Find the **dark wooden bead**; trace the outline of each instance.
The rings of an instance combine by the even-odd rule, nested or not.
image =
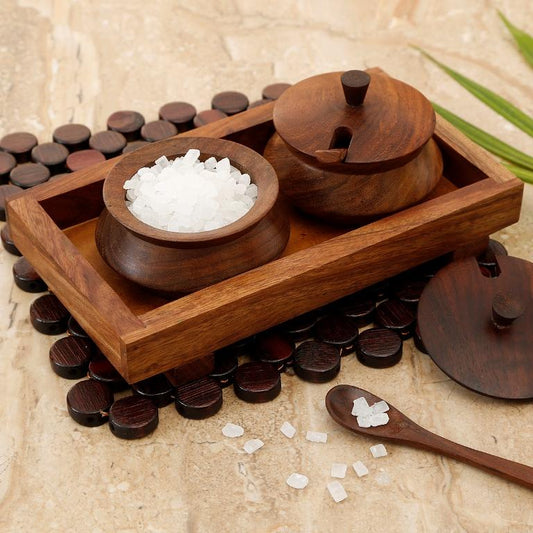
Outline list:
[[[42,280],[34,268],[26,258],[22,257],[14,263],[12,271],[15,283],[21,290],[31,293],[35,293],[44,292],[48,290],[47,284]]]
[[[415,328],[414,334],[413,336],[415,347],[421,352],[425,354],[428,354],[427,348],[425,346],[421,336],[420,331],[418,324],[417,324]]]
[[[174,388],[167,378],[162,374],[158,374],[142,381],[132,384],[132,388],[135,394],[151,399],[155,405],[160,408],[170,404],[172,402],[174,395]]]
[[[416,307],[420,299],[422,293],[427,283],[427,279],[413,279],[405,278],[396,280],[393,286],[393,295],[399,300],[408,305]]]
[[[9,179],[9,175],[11,171],[15,167],[17,163],[15,158],[12,154],[5,152],[0,152],[0,182],[5,182]]]
[[[15,185],[11,184],[4,184],[0,186],[0,220],[5,221],[6,219],[6,203],[7,199],[18,193],[22,191],[23,189]]]
[[[35,146],[31,153],[31,158],[35,163],[39,163],[45,166],[49,169],[51,175],[57,174],[63,172],[65,168],[65,164],[69,153],[68,149],[64,145],[53,142],[48,142]]]
[[[216,109],[225,113],[229,116],[233,115],[246,110],[249,104],[249,100],[243,93],[236,91],[225,91],[217,94],[212,98],[211,105],[212,109]]]
[[[143,139],[149,142],[154,142],[158,141],[177,135],[178,131],[175,125],[167,121],[163,120],[156,120],[145,124],[141,130],[141,135]]]
[[[67,169],[73,172],[89,167],[102,162],[106,159],[104,154],[97,150],[91,149],[87,149],[85,150],[75,151],[68,156],[66,163]]]
[[[41,333],[48,335],[55,335],[66,332],[68,320],[70,314],[56,296],[52,294],[46,294],[33,301],[30,307],[30,319],[34,328]]]
[[[90,379],[76,383],[67,394],[67,406],[70,416],[79,424],[89,427],[94,427],[102,425],[107,421],[109,410],[113,402],[113,394],[110,388],[104,384]]]
[[[162,106],[159,110],[159,117],[161,120],[165,120],[174,124],[180,133],[191,129],[194,127],[193,120],[197,113],[196,107],[186,102],[171,102]]]
[[[89,364],[88,372],[90,377],[95,380],[106,384],[115,392],[123,391],[129,388],[128,384],[120,374],[108,360],[102,355],[93,358]]]
[[[482,254],[477,257],[478,264],[482,267],[488,269],[491,274],[491,277],[495,277],[499,275],[499,269],[497,259],[498,256],[507,256],[508,254],[507,250],[500,242],[493,239],[489,239],[489,243],[487,248]]]
[[[520,294],[506,293],[499,292],[495,294],[492,301],[492,321],[497,327],[501,329],[510,327],[514,321],[523,315],[527,304],[526,303]]]
[[[229,116],[225,113],[216,109],[211,109],[209,110],[205,110],[198,113],[194,118],[193,123],[195,127],[200,127],[205,125],[219,120]]]
[[[226,349],[215,352],[215,365],[213,371],[208,375],[215,379],[223,388],[228,386],[233,382],[233,378],[238,366],[238,359],[236,354]]]
[[[261,106],[268,103],[272,101],[273,100],[267,99],[261,99],[250,103],[248,107],[248,109],[250,109]]]
[[[352,319],[359,328],[370,324],[373,320],[376,303],[375,297],[369,292],[357,293],[349,296],[338,301],[336,307],[342,314]]]
[[[379,301],[389,296],[390,286],[390,280],[386,279],[371,286],[364,291],[371,295],[378,301]]]
[[[124,154],[132,152],[149,144],[149,142],[147,141],[142,140],[138,140],[136,141],[128,142],[128,143],[121,152]]]
[[[390,329],[384,328],[371,328],[361,332],[356,341],[356,352],[358,360],[366,366],[377,368],[384,368],[392,366],[396,364],[401,360],[402,354],[402,341],[398,333]]]
[[[49,353],[49,358],[52,369],[58,375],[67,379],[80,379],[87,375],[88,368],[92,355],[92,349],[90,344],[84,339],[72,336],[66,336],[56,341],[51,347]]]
[[[262,93],[262,98],[269,100],[276,100],[292,85],[287,83],[275,83],[267,86],[263,88]]]
[[[6,135],[0,139],[0,149],[13,155],[18,163],[22,163],[30,161],[31,152],[38,142],[37,138],[33,134],[26,132],[17,132]]]
[[[309,312],[294,318],[280,325],[280,329],[291,338],[294,342],[298,342],[309,339],[313,336],[314,328],[318,320],[319,316],[316,312]]]
[[[239,357],[247,355],[253,355],[255,344],[255,336],[250,336],[235,342],[218,351],[226,354],[230,354]]]
[[[55,180],[59,180],[69,176],[73,173],[69,172],[63,172],[65,173],[56,174],[50,177],[49,181]]]
[[[315,332],[317,339],[333,346],[339,350],[341,356],[345,356],[354,351],[354,343],[358,333],[358,328],[354,320],[346,316],[339,314],[332,314],[324,317],[319,320],[315,327]]]
[[[157,428],[159,420],[157,406],[148,398],[137,395],[133,395],[119,399],[114,402],[109,410],[109,424],[111,432],[117,437],[128,440],[142,438],[150,434]]]
[[[105,158],[109,159],[121,154],[126,144],[126,138],[120,133],[116,131],[108,131],[99,132],[92,135],[89,140],[89,144],[90,148],[98,151],[104,154]]]
[[[341,77],[341,81],[345,97],[346,103],[352,106],[358,106],[363,104],[370,81],[370,76],[365,71],[357,70],[351,70],[343,73]]]
[[[21,252],[17,248],[11,236],[9,225],[5,224],[0,233],[0,237],[2,242],[2,244],[6,251],[13,255],[22,256]]]
[[[136,140],[140,137],[140,131],[145,122],[143,115],[138,112],[130,110],[123,110],[112,113],[107,120],[107,126],[108,130],[115,131],[121,133],[128,142]]]
[[[271,330],[261,334],[256,337],[256,350],[255,355],[258,360],[272,365],[279,372],[283,371],[292,364],[294,354],[295,346],[293,341],[285,335],[275,330]]]
[[[53,141],[60,144],[64,145],[69,151],[71,153],[81,150],[87,149],[89,145],[89,139],[91,135],[91,131],[87,126],[80,124],[65,124],[55,129],[53,133]]]
[[[406,339],[412,336],[416,321],[416,317],[414,311],[408,306],[402,302],[396,299],[390,299],[378,305],[375,314],[375,323],[381,326],[395,331],[400,335],[402,339]]]
[[[221,387],[216,380],[210,377],[206,377],[182,385],[176,388],[175,393],[175,405],[178,412],[186,418],[195,419],[203,419],[212,416],[218,412],[221,408],[223,399]]]
[[[213,371],[215,358],[214,353],[210,352],[178,367],[170,370],[165,373],[166,376],[174,387],[176,387],[207,376]]]
[[[50,170],[45,166],[39,163],[27,163],[17,166],[10,172],[10,180],[13,185],[26,189],[39,185],[47,181],[50,177]]]
[[[68,321],[67,330],[69,334],[73,336],[78,337],[85,339],[90,339],[89,335],[85,331],[78,322],[72,315]]]
[[[279,372],[270,364],[257,361],[252,361],[239,366],[234,377],[234,390],[236,395],[243,400],[252,403],[261,403],[270,401],[277,397],[281,390],[281,380]]]
[[[318,341],[306,341],[299,345],[295,352],[293,368],[296,374],[303,379],[310,382],[323,383],[333,379],[339,374],[341,363],[341,358],[339,350],[335,347],[329,344]]]

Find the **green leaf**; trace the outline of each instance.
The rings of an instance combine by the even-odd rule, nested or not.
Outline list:
[[[429,54],[420,48],[416,47],[419,51],[443,70],[466,89],[496,112],[523,131],[533,137],[533,118],[524,113],[508,101],[481,85],[457,72],[438,61]]]
[[[518,177],[520,179],[528,183],[533,184],[533,171],[527,170],[521,167],[510,164],[503,162],[502,164]]]
[[[520,51],[528,63],[533,67],[533,37],[527,33],[513,25],[499,10],[498,12],[499,16],[507,27],[514,39]]]
[[[490,152],[526,170],[533,171],[533,157],[530,156],[516,149],[470,123],[462,119],[448,110],[432,102],[435,111],[461,131],[472,140]]]

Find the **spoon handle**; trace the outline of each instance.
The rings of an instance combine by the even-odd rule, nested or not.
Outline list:
[[[529,466],[512,461],[464,446],[449,440],[425,429],[412,422],[410,423],[397,435],[398,439],[417,447],[446,455],[455,459],[480,468],[533,490],[533,468]]]

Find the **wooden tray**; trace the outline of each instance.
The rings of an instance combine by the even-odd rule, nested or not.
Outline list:
[[[95,221],[103,207],[102,188],[104,179],[117,158],[32,189],[8,202],[7,210],[13,241],[127,381],[134,382],[173,368],[193,365],[207,353],[318,307],[445,253],[460,250],[474,251],[473,245],[482,241],[490,234],[517,221],[519,217],[523,184],[445,121],[438,116],[435,138],[443,153],[445,164],[444,177],[431,197],[420,204],[370,224],[351,230],[327,226],[293,212],[291,220],[291,238],[282,258],[194,293],[170,302],[130,283],[109,269],[99,256],[94,243]],[[274,103],[270,103],[183,134],[187,136],[219,137],[241,142],[261,152],[273,131],[272,115]]]

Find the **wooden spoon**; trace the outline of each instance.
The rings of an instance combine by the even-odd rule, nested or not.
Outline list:
[[[383,426],[365,428],[359,427],[356,417],[351,414],[354,400],[360,397],[365,397],[369,405],[378,402],[380,398],[365,390],[349,385],[338,385],[330,390],[326,397],[326,407],[329,413],[335,421],[346,428],[355,432],[370,436],[388,439],[449,456],[455,459],[480,468],[533,490],[533,468],[525,465],[469,448],[446,439],[419,426],[394,407],[389,404],[389,422]]]

